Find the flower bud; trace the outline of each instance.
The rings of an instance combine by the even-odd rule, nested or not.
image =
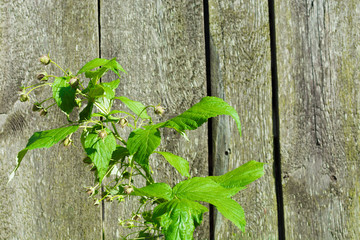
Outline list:
[[[81,105],[82,100],[79,98],[75,98],[75,102],[76,104],[80,109]]]
[[[41,110],[40,108],[39,114],[40,112],[40,116],[46,116],[47,114],[48,113],[46,109],[42,108]]]
[[[125,118],[121,118],[118,123],[119,123],[119,125],[123,128],[128,125],[128,120]]]
[[[139,214],[135,214],[132,218],[132,220],[136,221],[140,220],[141,216]]]
[[[42,64],[47,65],[49,64],[51,60],[50,59],[48,56],[44,55],[40,57],[39,60]]]
[[[37,112],[41,110],[42,108],[43,107],[39,104],[41,103],[35,102],[32,107],[32,111]]]
[[[70,78],[69,83],[72,88],[76,89],[79,84],[79,79],[75,77],[71,78],[71,80]]]
[[[161,116],[164,112],[164,108],[161,106],[156,106],[154,110],[155,114],[160,115]]]
[[[102,139],[103,139],[107,137],[107,133],[105,129],[101,130],[98,134],[98,137]]]
[[[124,192],[129,195],[135,190],[131,187],[132,186],[127,185],[125,186],[124,187]]]
[[[20,100],[21,102],[25,102],[29,100],[29,98],[27,94],[21,94],[20,96]]]
[[[71,145],[73,141],[71,139],[69,134],[68,138],[67,136],[63,142],[63,144],[66,148],[67,147]]]
[[[43,71],[39,73],[38,72],[37,78],[38,80],[43,81],[47,81],[48,80],[47,75],[48,74],[44,71]]]
[[[94,189],[92,188],[88,188],[86,191],[86,193],[90,196],[94,193]]]

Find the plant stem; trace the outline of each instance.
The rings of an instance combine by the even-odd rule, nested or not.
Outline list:
[[[68,76],[67,72],[62,69],[57,63],[51,60],[50,59],[51,63],[52,63],[56,66],[67,76]]]

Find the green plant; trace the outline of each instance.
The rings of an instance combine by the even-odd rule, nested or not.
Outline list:
[[[198,202],[200,201],[212,204],[227,218],[243,231],[246,223],[242,207],[235,201],[230,198],[247,185],[263,175],[263,163],[251,161],[221,176],[195,177],[190,177],[188,161],[169,152],[156,151],[161,139],[161,128],[171,128],[186,137],[185,130],[195,130],[210,118],[219,115],[230,115],[235,121],[240,134],[241,129],[239,117],[235,110],[221,99],[214,97],[206,97],[183,113],[166,121],[154,124],[151,116],[164,114],[164,108],[159,105],[150,105],[146,106],[139,102],[131,100],[124,96],[115,96],[115,90],[120,83],[119,79],[109,82],[99,82],[100,78],[111,69],[120,79],[120,73],[126,73],[115,58],[110,60],[98,58],[94,59],[87,63],[74,75],[69,71],[64,70],[47,56],[42,56],[39,61],[45,65],[53,64],[62,70],[64,76],[49,75],[45,72],[39,73],[37,77],[40,83],[27,87],[23,87],[19,98],[22,102],[30,100],[29,94],[35,89],[48,86],[52,88],[52,96],[41,102],[34,102],[32,110],[44,117],[51,106],[57,105],[65,114],[69,123],[59,128],[37,132],[31,136],[25,148],[17,154],[17,164],[10,176],[10,182],[24,157],[29,150],[40,148],[48,148],[59,142],[70,147],[73,143],[71,136],[81,128],[81,143],[87,156],[84,160],[85,164],[90,164],[95,174],[95,185],[87,189],[87,193],[95,200],[95,205],[105,200],[122,202],[132,197],[139,198],[140,205],[138,209],[129,219],[120,221],[120,225],[130,228],[136,228],[137,239],[154,239],[162,235],[167,239],[192,239],[194,229],[201,224],[203,214],[209,210]],[[155,183],[152,177],[153,172],[149,163],[150,154],[156,154],[166,159],[179,173],[188,178],[172,187],[165,183]],[[131,112],[120,110],[111,110],[117,101],[124,103]],[[127,138],[121,135],[117,128],[131,128],[131,132]],[[74,108],[82,108],[76,120],[70,118],[70,114]],[[141,186],[134,180],[134,176],[140,176],[145,179],[146,185]],[[146,210],[148,205],[157,205],[153,210]],[[83,73],[88,80],[82,80]],[[101,186],[105,188],[101,194]],[[106,177],[110,181],[103,181]],[[94,106],[98,111],[94,112]],[[152,114],[148,112],[152,109]]]

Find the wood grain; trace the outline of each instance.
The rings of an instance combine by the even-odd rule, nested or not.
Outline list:
[[[244,208],[247,222],[246,232],[242,233],[237,227],[218,213],[215,216],[215,239],[277,239],[277,215],[275,191],[273,172],[273,150],[271,90],[270,50],[267,1],[225,1],[209,0],[209,13],[211,46],[211,80],[212,94],[222,98],[238,111],[242,125],[242,137],[238,133],[234,121],[228,117],[213,118],[214,175],[221,175],[251,160],[267,163],[265,167],[265,175],[260,179],[238,194],[235,198]]]
[[[359,30],[360,18],[360,2],[351,0],[339,1],[277,1],[276,7],[277,17],[277,34],[280,99],[281,152],[283,164],[283,184],[285,212],[286,239],[358,239],[360,220],[359,216],[360,210],[359,158],[360,154],[359,142],[360,124],[359,106],[360,68]]]
[[[28,139],[34,132],[58,127],[67,122],[65,116],[54,108],[49,109],[49,113],[45,118],[31,111],[31,103],[20,103],[17,88],[22,85],[29,85],[37,83],[36,72],[45,68],[37,59],[40,55],[49,53],[61,66],[73,65],[72,71],[76,72],[78,67],[98,54],[96,1],[92,0],[82,1],[28,1],[16,0],[12,1],[0,0],[0,42],[1,46],[0,55],[0,189],[0,239],[100,239],[101,223],[100,209],[93,206],[91,201],[87,198],[84,187],[93,183],[93,177],[82,162],[82,154],[75,148],[66,149],[62,146],[55,146],[50,149],[34,150],[29,152],[25,157],[13,181],[6,185],[10,173],[15,165],[17,152],[24,148]],[[42,100],[50,94],[50,88],[36,91],[33,100]],[[47,66],[45,71],[60,74],[55,68]],[[80,143],[76,142],[76,146],[80,147]]]
[[[206,95],[204,31],[203,24],[203,12],[202,1],[162,1],[102,1],[101,14],[101,32],[102,56],[108,58],[116,57],[128,73],[122,79],[117,95],[126,96],[134,100],[140,101],[147,105],[151,104],[156,105],[160,103],[167,109],[164,117],[155,121],[169,119],[184,111]],[[190,161],[191,176],[206,176],[208,168],[207,135],[207,129],[205,125],[199,129],[189,134],[190,143],[173,131],[169,129],[162,131],[162,141],[161,150],[172,152]],[[119,205],[114,204],[106,204],[105,221],[105,233],[108,239],[115,239],[127,231],[117,225],[118,218],[128,218],[137,207],[137,203],[128,203]],[[155,172],[155,181],[166,182],[172,186],[183,179],[161,156],[154,156],[149,163]],[[195,232],[195,237],[199,239],[209,239],[208,215],[205,215],[203,225]]]

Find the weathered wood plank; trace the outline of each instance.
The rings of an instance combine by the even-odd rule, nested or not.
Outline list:
[[[242,233],[229,221],[222,217],[218,212],[215,216],[215,239],[277,239],[277,216],[276,201],[273,171],[273,149],[271,93],[270,49],[267,1],[227,1],[209,0],[209,13],[211,44],[211,78],[212,94],[222,98],[233,106],[239,113],[243,128],[240,138],[233,120],[227,117],[222,117],[213,120],[214,168],[214,175],[219,175],[231,170],[248,161],[253,160],[267,163],[266,167],[265,176],[234,197],[243,207],[245,211],[247,222],[246,232]]]
[[[72,71],[76,71],[78,67],[98,54],[96,0],[78,1],[10,1],[2,0],[0,4],[0,41],[1,45],[0,58],[0,189],[2,193],[0,197],[0,239],[100,239],[101,229],[101,222],[100,209],[92,206],[92,202],[86,196],[84,186],[91,185],[93,177],[84,166],[82,162],[83,155],[75,148],[66,149],[62,146],[55,146],[50,149],[32,151],[27,154],[13,181],[7,186],[8,175],[16,164],[16,155],[26,144],[28,138],[36,131],[59,127],[59,124],[66,123],[66,117],[54,108],[50,109],[47,117],[41,117],[36,113],[31,113],[31,103],[19,103],[17,92],[18,86],[36,84],[36,72],[45,67],[38,62],[38,56],[49,53],[62,66],[74,64]],[[50,93],[50,89],[43,89],[36,92],[36,100],[44,99]],[[75,143],[80,147],[80,142]]]
[[[156,104],[160,103],[167,109],[163,119],[168,119],[182,112],[197,102],[206,95],[205,63],[203,19],[203,12],[202,1],[142,1],[103,1],[101,9],[101,29],[102,57],[116,57],[128,73],[122,80],[118,95],[123,95],[146,104]],[[182,137],[170,130],[163,131],[163,138],[161,149],[175,153],[189,160],[192,176],[203,176],[207,175],[208,166],[207,161],[207,127],[203,126],[195,132],[189,134],[190,142],[185,141]],[[127,232],[117,225],[118,218],[125,218],[130,216],[131,212],[135,210],[136,204],[125,204],[118,205],[114,204],[106,204],[105,221],[105,232],[108,239],[114,239]],[[151,159],[151,165],[156,173],[155,180],[166,182],[172,186],[183,178],[173,170],[159,155],[158,159]],[[204,216],[203,227],[194,235],[201,239],[209,239],[208,216]]]
[[[360,23],[360,2],[351,0],[337,1],[277,1],[276,9],[277,15],[277,35],[280,100],[281,151],[283,164],[283,181],[286,233],[287,239],[357,239],[360,234],[359,172],[360,100],[360,52],[359,45],[360,31],[358,27]]]

